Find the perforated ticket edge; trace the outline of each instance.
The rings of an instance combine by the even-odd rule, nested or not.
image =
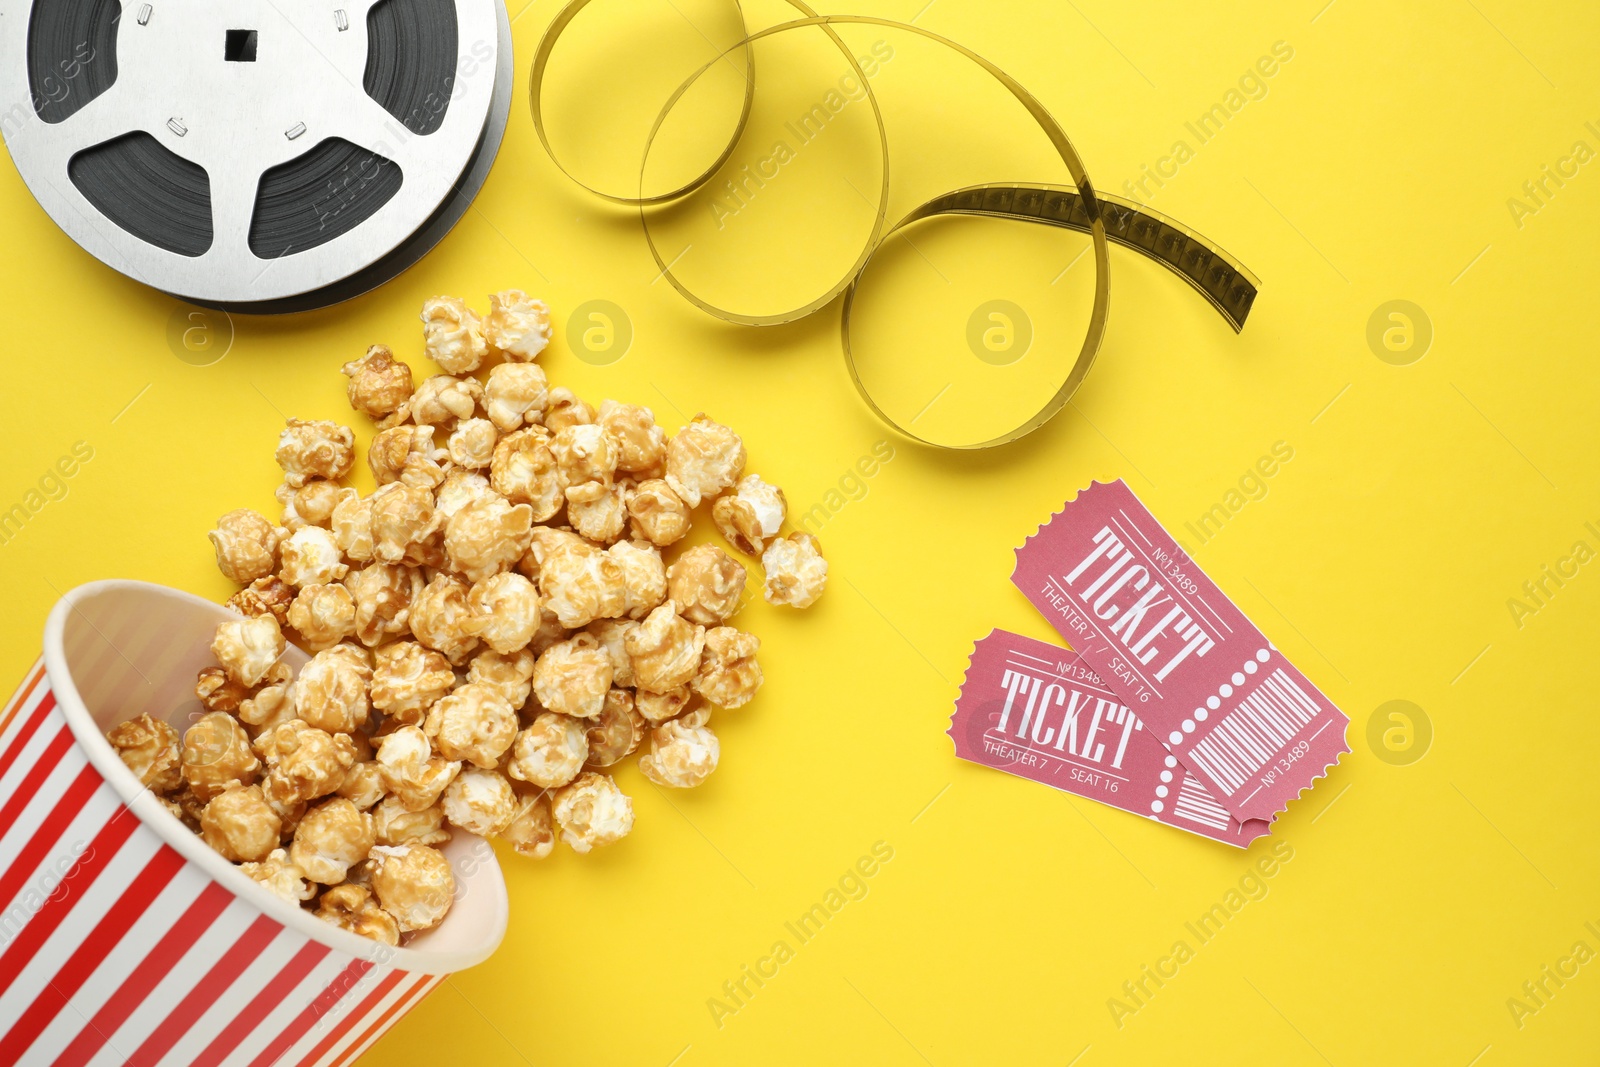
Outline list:
[[[1086,665],[1077,651],[996,628],[972,644],[948,730],[957,758],[1009,774],[1198,836],[1242,849],[1272,831],[1267,820],[1239,820],[1231,816],[1177,760],[1146,727],[1124,731],[1125,745],[1134,747],[1142,775],[1138,782],[1132,779],[1133,768],[1115,767],[1130,773],[1116,776],[1096,759],[1073,751],[1071,760],[1048,749],[1049,734],[1042,745],[1037,744],[1038,726],[1020,739],[1000,734],[982,724],[990,702],[999,700],[1005,684],[992,695],[979,690],[983,678],[1004,670],[1011,657],[1080,668],[1087,676],[1073,683],[1057,670],[1036,669],[1037,679],[1054,678],[1115,698],[1130,720],[1138,720],[1113,689]],[[1121,779],[1131,787],[1114,801],[1103,787],[1071,774],[1061,778],[1060,772],[1068,767]],[[1226,825],[1210,827],[1197,817],[1183,822],[1185,802],[1194,811],[1196,801],[1212,804]],[[1028,757],[1026,762],[1012,761],[990,751],[990,744],[1010,746]],[[1179,776],[1192,780],[1200,797],[1184,797],[1186,783]],[[1028,729],[1020,709],[1016,709],[1019,728]],[[1055,729],[1064,732],[1066,710]],[[1029,697],[1026,708],[1030,716],[1036,704]]]
[[[1011,580],[1091,668],[1150,725],[1169,750],[1237,820],[1274,819],[1329,772],[1350,749],[1346,740],[1349,718],[1275,646],[1208,574],[1195,562],[1123,480],[1094,481],[1069,498],[1015,549],[1017,561]],[[1260,771],[1276,763],[1280,753],[1306,739],[1308,751],[1274,774],[1272,782],[1241,796],[1191,755],[1212,734],[1212,728],[1196,730],[1203,712],[1161,697],[1139,696],[1139,686],[1117,676],[1114,661],[1120,654],[1096,625],[1086,634],[1071,633],[1067,613],[1047,597],[1040,583],[1029,578],[1032,571],[1050,572],[1058,561],[1051,536],[1065,537],[1076,519],[1074,509],[1096,506],[1101,496],[1112,498],[1124,493],[1136,512],[1120,511],[1150,549],[1161,548],[1196,581],[1208,584],[1207,598],[1214,597],[1260,638],[1260,649],[1278,660],[1273,669],[1288,668],[1319,705],[1316,713],[1254,770]],[[1305,738],[1311,724],[1324,717],[1327,721]],[[1149,528],[1141,528],[1135,517],[1141,514]],[[1215,661],[1223,679],[1229,677],[1219,661]],[[1225,681],[1221,686],[1222,697],[1230,692]]]

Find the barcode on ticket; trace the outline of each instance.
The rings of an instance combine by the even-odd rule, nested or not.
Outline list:
[[[1173,811],[1173,816],[1219,831],[1227,831],[1233,821],[1227,810],[1217,803],[1193,775],[1185,773]]]
[[[1224,717],[1205,739],[1190,750],[1190,757],[1230,794],[1236,791],[1287,744],[1317,713],[1319,706],[1280,668],[1273,671],[1251,694]]]

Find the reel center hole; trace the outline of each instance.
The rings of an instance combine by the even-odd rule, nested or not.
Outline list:
[[[256,61],[257,31],[248,29],[230,29],[225,32],[224,60],[231,62],[252,62]]]

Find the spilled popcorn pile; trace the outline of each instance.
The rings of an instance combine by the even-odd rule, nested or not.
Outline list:
[[[414,386],[410,367],[379,345],[344,367],[351,407],[378,422],[366,459],[379,487],[368,497],[341,483],[354,464],[354,434],[335,422],[290,420],[279,440],[281,526],[246,508],[223,515],[210,535],[222,573],[244,587],[227,602],[243,617],[221,624],[210,647],[218,665],[200,671],[195,692],[207,712],[184,732],[144,715],[107,733],[130,769],[216,851],[273,891],[342,927],[391,945],[442,920],[455,892],[450,865],[438,848],[455,829],[503,839],[525,856],[548,856],[557,832],[578,853],[619,840],[633,828],[632,804],[608,771],[649,740],[638,766],[654,784],[685,789],[705,782],[720,758],[711,712],[746,705],[762,682],[756,637],[726,624],[743,600],[746,567],[720,547],[701,543],[665,561],[662,551],[688,534],[694,509],[708,502],[713,523],[733,549],[762,560],[767,601],[804,609],[821,595],[828,568],[810,534],[780,534],[787,510],[782,490],[745,471],[746,450],[736,432],[700,414],[670,439],[648,408],[605,400],[597,410],[548,380],[535,361],[552,336],[547,305],[513,289],[494,295],[483,319],[458,298],[432,298],[423,307],[425,353],[445,371]],[[312,656],[296,677],[282,660],[287,635]]]

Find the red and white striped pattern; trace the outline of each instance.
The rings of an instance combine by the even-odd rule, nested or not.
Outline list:
[[[76,744],[41,664],[36,666],[0,718],[0,1063],[44,1067],[193,1065],[203,1067],[341,1067],[350,1063],[444,978],[377,965],[330,948],[280,924],[188,862],[129,811]]]

